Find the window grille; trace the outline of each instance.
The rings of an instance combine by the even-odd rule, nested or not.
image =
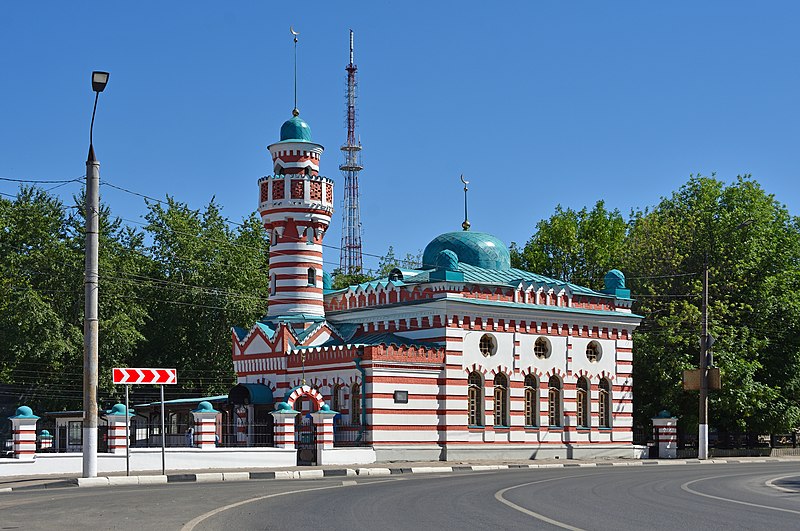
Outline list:
[[[549,425],[555,427],[560,427],[562,423],[561,416],[561,384],[559,379],[555,375],[549,379],[548,400]]]
[[[479,373],[475,372],[470,374],[468,381],[468,394],[469,426],[483,426],[482,404],[483,396],[483,379]]]
[[[507,377],[503,374],[497,374],[494,379],[494,426],[509,426],[508,411],[508,382]]]
[[[496,344],[495,340],[493,336],[489,334],[484,334],[480,339],[479,346],[480,352],[485,356],[491,356],[495,354],[496,348]]]
[[[587,359],[591,362],[595,362],[599,361],[601,353],[600,345],[597,342],[593,341],[589,343],[586,349],[586,355]]]
[[[360,385],[356,383],[357,384],[353,384],[351,392],[351,420],[354,425],[361,425],[361,394]]]
[[[546,359],[549,355],[549,343],[547,339],[543,337],[539,337],[535,342],[534,347],[534,353],[536,357],[540,359]]]
[[[606,378],[600,381],[599,396],[599,424],[601,428],[611,428],[611,387],[609,382]]]
[[[536,380],[532,375],[527,375],[524,382],[525,392],[525,426],[538,426],[538,409],[537,404],[538,386]]]
[[[577,426],[586,428],[590,426],[589,419],[589,388],[588,383],[585,377],[582,377],[578,380],[576,397],[577,407]]]

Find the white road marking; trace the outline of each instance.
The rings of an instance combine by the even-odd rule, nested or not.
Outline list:
[[[791,477],[798,477],[798,474],[789,474],[791,475],[786,475],[774,478],[771,479],[765,482],[765,485],[771,488],[785,492],[792,493],[800,493],[800,490],[796,489],[791,489],[779,486],[774,484],[774,482],[783,479]]]
[[[712,477],[702,478],[687,482],[681,485],[681,489],[687,492],[712,499],[748,506],[766,509],[775,511],[791,513],[800,515],[800,511],[776,507],[727,498],[712,495],[700,492],[690,488],[689,485],[702,481],[717,479],[730,476],[716,476]]]
[[[295,490],[286,492],[281,492],[249,499],[223,506],[203,514],[187,522],[181,529],[181,531],[190,531],[194,530],[196,526],[205,520],[225,511],[247,504],[266,499],[306,492],[322,490],[327,490],[337,488],[341,488],[345,482],[343,480],[343,484]],[[373,481],[368,484],[379,483],[389,481],[397,481],[394,479],[388,480]]]
[[[555,526],[573,531],[585,531],[581,528],[575,527],[560,521],[555,520],[516,504],[504,498],[503,494],[508,491],[522,487],[537,484],[566,479],[570,478],[583,477],[583,475],[572,475],[525,483],[509,487],[496,492],[494,496],[497,500],[513,509]]]

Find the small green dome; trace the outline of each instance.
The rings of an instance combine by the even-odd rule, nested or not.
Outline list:
[[[611,269],[604,277],[604,282],[605,290],[625,289],[625,278],[624,274],[620,271],[616,269]]]
[[[201,401],[198,405],[197,409],[192,410],[192,413],[219,413],[213,407],[211,403],[207,401]]]
[[[311,132],[309,125],[298,116],[294,116],[288,120],[281,126],[280,135],[280,141],[292,141],[311,142],[312,139]]]
[[[458,271],[458,257],[454,251],[446,249],[441,251],[437,254],[436,263],[436,268],[440,270],[451,271]]]
[[[113,406],[112,407],[109,413],[111,415],[125,415],[126,413],[126,409],[124,404],[118,403]]]
[[[439,254],[446,249],[456,254],[458,261],[477,267],[494,270],[507,270],[511,268],[509,251],[503,242],[496,237],[486,233],[466,231],[459,231],[442,234],[433,239],[426,247],[423,253],[423,269],[433,268],[438,265]]]
[[[667,410],[666,409],[661,411],[657,414],[656,418],[672,418],[672,417],[671,413]]]

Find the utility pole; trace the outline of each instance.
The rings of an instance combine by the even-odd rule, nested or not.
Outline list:
[[[699,413],[698,454],[699,459],[704,460],[708,458],[708,302],[709,280],[709,273],[708,254],[704,260],[704,266],[702,312],[702,319],[700,345],[700,380]]]
[[[94,71],[92,75],[92,87],[96,94],[90,129],[90,144],[86,168],[85,219],[85,282],[83,395],[82,457],[83,465],[83,478],[97,477],[98,417],[97,391],[98,383],[98,358],[99,336],[98,302],[99,250],[99,163],[96,159],[93,147],[93,126],[99,95],[104,89],[109,77],[109,73]]]

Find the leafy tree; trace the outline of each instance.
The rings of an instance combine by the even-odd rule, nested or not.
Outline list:
[[[800,348],[797,337],[800,327],[797,299],[799,282],[800,238],[797,219],[747,175],[728,186],[714,178],[697,176],[649,211],[635,211],[631,220],[624,265],[637,304],[635,310],[646,317],[634,338],[635,411],[640,424],[664,407],[682,417],[681,424],[690,431],[697,421],[697,395],[682,391],[681,370],[698,366],[702,275],[706,261],[709,268],[710,332],[716,337],[715,358],[723,377],[723,390],[713,393],[710,406],[710,424],[722,430],[781,431],[800,425],[797,393],[800,382]]]
[[[212,200],[202,212],[191,209],[185,204],[168,197],[165,203],[149,203],[146,231],[153,243],[149,250],[152,261],[150,272],[137,281],[144,286],[151,318],[142,330],[147,341],[138,352],[136,362],[178,368],[180,386],[173,393],[191,392],[204,394],[227,391],[234,382],[230,353],[230,327],[234,325],[248,326],[264,315],[267,306],[268,284],[268,245],[260,220],[253,214],[234,230],[222,215],[219,205]]]
[[[536,226],[536,232],[522,249],[512,242],[511,251],[512,266],[597,289],[603,288],[603,276],[611,269],[620,267],[622,258],[627,225],[618,210],[607,211],[602,200],[597,202],[592,211],[586,208],[576,211],[556,206],[556,212],[549,219],[540,221]]]

